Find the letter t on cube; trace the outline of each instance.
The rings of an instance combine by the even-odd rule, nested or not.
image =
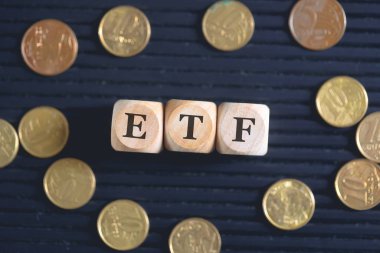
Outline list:
[[[163,144],[163,103],[158,102],[131,100],[120,100],[115,103],[113,113],[111,131],[111,146],[117,151],[151,153],[158,153],[162,150]]]
[[[268,149],[269,119],[269,108],[265,105],[259,104],[237,103],[221,103],[218,108],[217,137],[217,142],[216,147],[218,152],[222,154],[243,155],[249,155],[262,156],[266,154]]]

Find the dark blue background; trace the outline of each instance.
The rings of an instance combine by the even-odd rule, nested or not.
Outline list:
[[[133,199],[145,207],[150,216],[151,230],[145,243],[133,252],[149,253],[168,252],[167,240],[172,227],[183,218],[198,216],[211,220],[220,230],[223,242],[223,252],[239,253],[258,252],[345,252],[380,252],[380,208],[362,212],[352,211],[341,204],[334,191],[333,182],[338,168],[349,160],[360,156],[354,141],[355,127],[347,129],[335,129],[325,124],[316,113],[314,100],[317,89],[326,79],[338,75],[351,75],[363,83],[369,94],[369,111],[378,111],[380,106],[380,1],[360,0],[341,0],[348,17],[347,32],[339,45],[327,51],[313,52],[305,50],[293,41],[287,25],[289,12],[295,1],[283,0],[244,0],[254,14],[256,27],[253,39],[244,49],[231,53],[219,52],[207,45],[201,31],[201,19],[211,0],[142,0],[138,1],[66,0],[16,0],[8,1],[0,0],[0,117],[9,120],[16,128],[24,112],[36,105],[49,105],[57,107],[65,113],[70,123],[71,135],[65,151],[50,160],[33,158],[21,149],[15,162],[0,172],[0,252],[12,253],[17,252],[114,252],[103,244],[97,235],[96,226],[97,215],[105,204],[119,198]],[[225,156],[215,153],[208,155],[164,152],[158,155],[113,152],[110,145],[110,126],[113,103],[118,99],[135,99],[165,101],[171,98],[195,99],[200,100],[263,103],[268,105],[271,110],[269,154],[264,157]],[[73,67],[62,75],[50,78],[38,76],[26,67],[20,55],[20,41],[26,29],[36,21],[45,18],[56,18],[68,23],[76,33],[79,41],[79,55]],[[317,206],[314,217],[306,227],[294,232],[283,232],[271,226],[264,217],[261,206],[262,196],[270,184],[283,177],[297,178],[307,183],[315,194]],[[149,18],[152,26],[152,38],[146,50],[138,56],[128,59],[113,57],[102,48],[97,36],[98,24],[103,14],[110,8],[122,4],[131,4],[143,10]],[[80,158],[92,166],[97,178],[97,190],[91,202],[83,208],[73,211],[59,210],[48,201],[43,191],[42,180],[47,167],[56,159],[68,156]]]

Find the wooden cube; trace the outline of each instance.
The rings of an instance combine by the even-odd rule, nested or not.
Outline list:
[[[131,100],[120,100],[115,103],[113,113],[111,131],[111,146],[117,151],[151,153],[158,153],[162,150],[163,144],[163,103],[158,102]]]
[[[269,108],[265,105],[259,104],[237,103],[222,103],[218,108],[217,136],[216,145],[217,151],[222,154],[243,155],[249,155],[262,156],[266,154],[268,149],[269,117]]]
[[[199,101],[181,100],[174,99],[167,102],[165,109],[165,123],[164,138],[165,148],[171,151],[201,153],[210,153],[214,148],[216,133],[216,118],[217,108],[214,102]]]

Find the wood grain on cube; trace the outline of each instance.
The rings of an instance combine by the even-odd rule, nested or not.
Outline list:
[[[120,100],[115,103],[113,113],[111,131],[111,144],[114,149],[118,151],[150,153],[158,153],[162,150],[163,144],[163,103],[158,102],[131,100]]]
[[[216,147],[218,152],[223,154],[244,155],[253,155],[262,156],[266,154],[268,149],[269,117],[269,108],[265,105],[259,104],[237,103],[222,103],[218,108],[217,139],[217,143]]]
[[[165,108],[165,131],[164,138],[165,148],[171,151],[202,153],[210,153],[214,149],[216,133],[216,118],[217,108],[214,102],[182,100],[177,100],[173,99],[168,102]]]

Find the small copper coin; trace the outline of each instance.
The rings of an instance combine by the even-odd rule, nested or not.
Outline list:
[[[342,38],[345,32],[346,26],[346,16],[343,7],[335,0],[299,0],[292,9],[289,20],[289,27],[294,38],[299,44],[308,49],[313,50],[324,50],[332,47],[338,43]]]
[[[375,163],[365,159],[358,159],[346,163],[339,171],[335,180],[335,189],[339,198],[344,204],[352,209],[359,210],[367,210],[376,206],[380,201],[380,167]]]
[[[356,142],[359,150],[362,154],[366,158],[375,162],[380,163],[380,112],[375,112],[365,117],[359,125],[357,129],[356,136]]]
[[[34,71],[39,74],[47,76],[52,76],[57,75],[69,69],[76,59],[78,50],[78,43],[74,32],[68,25],[58,20],[52,19],[46,19],[37,22],[28,29],[24,35],[21,45],[21,53],[26,64]]]

